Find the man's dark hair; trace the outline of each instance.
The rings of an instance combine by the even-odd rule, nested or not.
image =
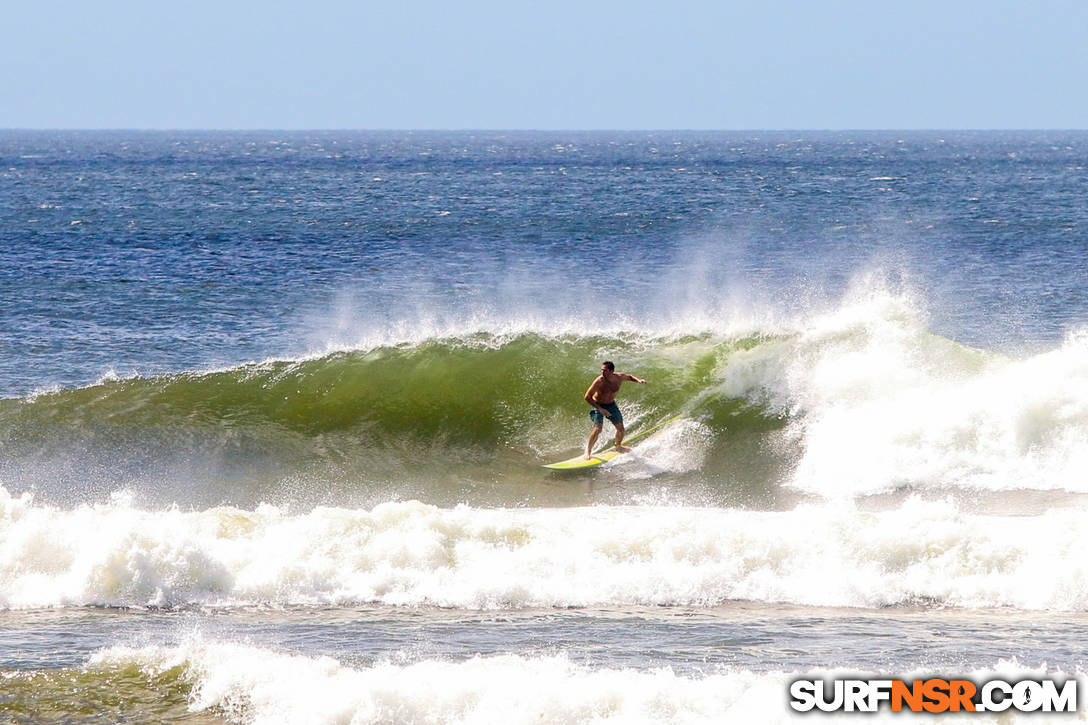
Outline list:
[[[614,372],[615,368],[614,362],[610,361],[605,361],[604,360],[603,365],[607,367],[609,370]]]

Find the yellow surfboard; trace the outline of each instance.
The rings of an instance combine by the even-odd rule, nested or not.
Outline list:
[[[542,466],[554,470],[575,470],[596,467],[610,461],[623,453],[623,451],[617,450],[613,445],[593,453],[589,459],[585,459],[581,454],[566,460]],[[658,431],[667,425],[683,417],[678,415],[624,439],[624,445]]]

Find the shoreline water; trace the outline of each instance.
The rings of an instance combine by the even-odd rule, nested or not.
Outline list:
[[[25,612],[6,618],[5,639],[24,645],[8,648],[0,668],[6,691],[2,705],[17,723],[21,707],[45,714],[83,709],[91,723],[115,715],[138,721],[178,721],[335,722],[351,713],[365,721],[502,717],[518,723],[549,711],[548,722],[579,722],[590,716],[642,723],[680,718],[694,723],[757,716],[764,722],[792,721],[785,707],[785,685],[803,672],[819,676],[922,677],[952,673],[977,679],[1069,675],[1084,679],[1078,642],[1088,633],[1086,616],[1030,616],[1006,610],[962,611],[923,608],[871,610],[805,608],[738,602],[712,609],[675,607],[495,612],[418,609],[259,609],[226,613],[103,611]],[[397,701],[400,715],[377,714]],[[63,650],[65,656],[40,659],[45,650]]]

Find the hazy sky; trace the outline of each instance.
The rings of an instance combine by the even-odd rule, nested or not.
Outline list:
[[[118,0],[5,2],[0,50],[0,128],[727,129],[1088,128],[1088,0],[783,0],[696,2],[685,0],[416,0],[306,0],[192,0],[174,3]]]

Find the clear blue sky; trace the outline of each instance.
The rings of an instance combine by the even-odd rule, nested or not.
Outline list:
[[[118,0],[37,0],[5,4],[0,52],[0,128],[431,129],[749,129],[1088,128],[1088,0],[783,0],[722,1],[644,0],[351,0],[192,0],[176,3]]]

